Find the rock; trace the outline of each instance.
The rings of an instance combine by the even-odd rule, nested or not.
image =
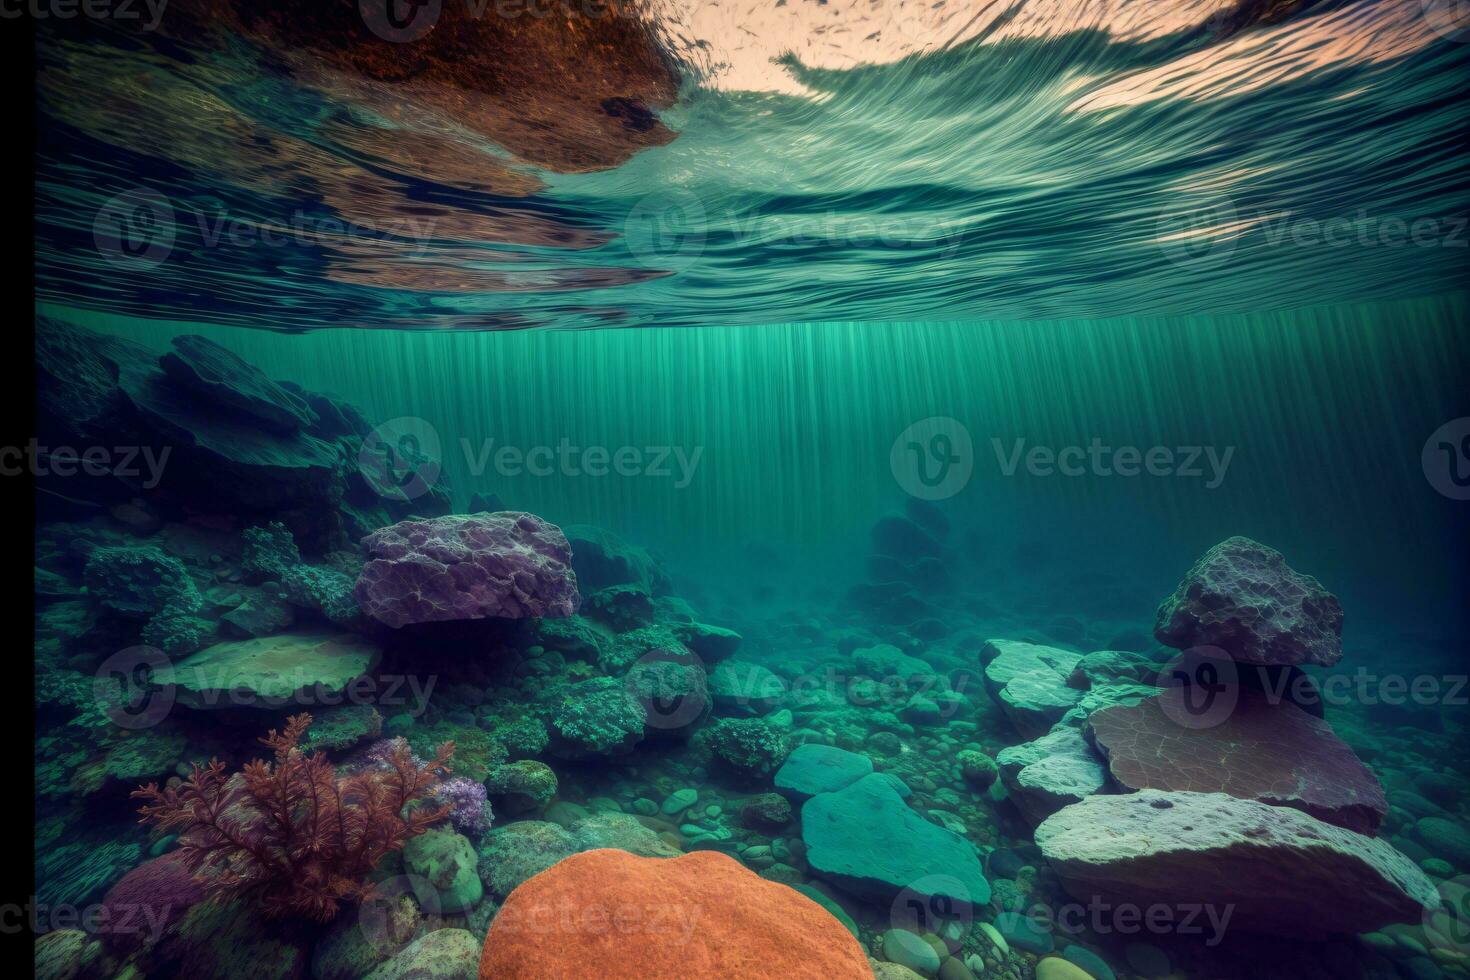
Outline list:
[[[240,590],[245,594],[242,603],[220,616],[221,622],[227,625],[235,635],[243,637],[258,637],[286,631],[294,624],[295,614],[291,605],[274,597],[264,589],[249,588]]]
[[[107,926],[99,933],[107,950],[118,954],[129,953],[156,942],[196,904],[206,899],[204,887],[196,882],[182,855],[177,850],[152,859],[132,869],[112,886],[102,900],[98,913]]]
[[[548,719],[548,726],[552,737],[549,752],[559,758],[580,759],[621,755],[629,751],[643,738],[647,719],[646,711],[629,692],[625,683],[611,677],[597,677],[570,686],[556,703]]]
[[[493,828],[487,832],[478,847],[478,872],[485,888],[498,900],[503,900],[521,883],[580,850],[580,843],[569,831],[554,823],[543,821],[519,821]]]
[[[1062,957],[1050,956],[1038,961],[1036,968],[1036,980],[1100,980],[1084,969]]]
[[[741,809],[741,824],[749,828],[760,830],[779,830],[789,824],[793,816],[793,810],[789,800],[777,793],[765,793],[749,798]]]
[[[656,559],[645,549],[631,545],[610,531],[590,525],[567,525],[564,530],[572,551],[572,567],[582,588],[594,591],[621,584],[637,584],[654,596],[665,594],[671,589],[668,576]]]
[[[301,740],[301,746],[305,751],[312,752],[322,750],[341,752],[365,741],[378,739],[383,733],[383,718],[372,704],[342,704],[312,710],[312,724]]]
[[[1434,855],[1449,861],[1462,870],[1470,870],[1470,832],[1461,823],[1438,817],[1427,817],[1418,820],[1414,826],[1414,834],[1418,841]]]
[[[219,344],[200,335],[180,335],[172,339],[173,350],[163,355],[158,363],[173,382],[197,396],[209,409],[237,414],[247,421],[275,431],[293,433],[316,422],[318,417],[305,401],[269,379],[262,372]]]
[[[1419,921],[1426,907],[1438,907],[1434,885],[1411,861],[1383,840],[1363,836],[1318,820],[1298,810],[1272,806],[1219,793],[1142,791],[1120,796],[1096,795],[1052,814],[1035,832],[1035,841],[1070,892],[1079,899],[1144,905],[1207,901],[1220,908],[1233,907],[1230,927],[1297,937],[1366,932],[1395,921]]]
[[[90,938],[82,929],[62,928],[40,934],[34,941],[33,958],[33,980],[74,980],[84,969],[84,957]]]
[[[705,664],[713,664],[727,659],[737,652],[742,642],[742,636],[735,631],[721,627],[694,622],[672,624],[672,629],[676,638]]]
[[[666,797],[660,809],[662,813],[668,816],[676,816],[694,804],[698,798],[698,790],[693,788],[684,788],[675,791]]]
[[[853,662],[859,671],[881,682],[906,682],[916,678],[927,679],[936,673],[933,667],[925,661],[905,654],[896,647],[888,644],[880,644],[875,646],[853,650],[852,656]]]
[[[709,675],[708,686],[716,709],[725,714],[734,715],[763,715],[778,706],[786,695],[786,684],[781,678],[759,664],[730,661],[718,665]]]
[[[1235,536],[1211,548],[1188,572],[1173,594],[1160,605],[1154,634],[1163,645],[1183,649],[1204,646],[1220,647],[1237,660],[1254,664],[1332,666],[1340,660],[1343,613],[1338,601],[1313,578],[1291,570],[1280,553],[1245,537]]]
[[[1096,980],[1116,980],[1116,973],[1102,957],[1088,948],[1073,944],[1063,948],[1061,954],[1064,959],[1083,970],[1086,977],[1090,977]]]
[[[915,972],[907,967],[894,963],[884,961],[870,960],[870,969],[875,980],[922,980],[922,975]]]
[[[653,599],[642,585],[623,584],[608,587],[589,594],[582,606],[584,614],[610,628],[613,632],[620,633],[652,624],[655,614]]]
[[[775,775],[774,782],[776,789],[796,803],[800,803],[818,794],[841,789],[874,771],[872,761],[866,756],[818,743],[806,743],[795,748]]]
[[[261,914],[258,903],[242,898],[229,901],[206,901],[193,905],[156,948],[159,961],[171,964],[170,968],[157,971],[157,975],[184,977],[235,977],[256,980],[301,980],[309,967],[309,950],[314,934],[304,923],[289,919],[268,919]]]
[[[1026,738],[1033,739],[1049,731],[1083,697],[1083,692],[1069,685],[1069,680],[1082,655],[1051,647],[1011,640],[991,639],[984,644],[980,657],[985,661],[984,676],[987,689],[1015,728]]]
[[[538,760],[520,760],[499,765],[491,770],[485,781],[487,791],[497,809],[509,814],[522,814],[543,809],[554,800],[558,791],[558,781],[553,769]]]
[[[933,947],[917,934],[904,929],[890,929],[882,934],[880,943],[882,953],[886,960],[909,968],[920,974],[931,975],[937,973],[940,965],[940,957]]]
[[[1081,733],[1071,727],[1059,726],[1048,734],[1025,744],[1004,748],[997,757],[1001,778],[1010,795],[1025,816],[1035,824],[1058,810],[1102,790],[1107,781],[1102,761]]]
[[[1267,696],[1247,688],[1238,688],[1236,704],[1214,724],[1188,725],[1190,692],[1183,687],[1170,687],[1139,703],[1103,708],[1090,716],[1087,723],[1093,740],[1106,759],[1111,775],[1124,790],[1153,789],[1206,793],[1221,792],[1274,805],[1295,807],[1317,818],[1369,836],[1376,834],[1389,807],[1377,778],[1333,732],[1327,723],[1286,702],[1273,703]]]
[[[998,769],[996,761],[984,753],[976,750],[962,750],[955,758],[961,769],[962,778],[970,785],[979,790],[986,790],[994,783],[998,775]]]
[[[1097,686],[1121,684],[1154,685],[1161,664],[1145,653],[1115,650],[1102,650],[1084,655],[1077,663],[1069,679],[1070,685],[1084,690]]]
[[[624,679],[628,690],[645,712],[644,735],[649,738],[676,739],[686,738],[705,721],[711,712],[712,700],[707,687],[707,676],[700,665],[660,659],[645,659],[632,666]]]
[[[750,780],[760,780],[768,778],[779,769],[791,749],[785,734],[762,719],[718,719],[704,729],[703,735],[709,748],[724,765],[737,775]]]
[[[455,928],[444,928],[433,931],[414,941],[391,959],[377,967],[364,980],[458,980],[475,975],[481,951],[480,941],[468,930]]]
[[[666,842],[656,832],[633,815],[616,812],[601,812],[581,819],[572,826],[571,831],[580,851],[610,848],[620,850],[643,857],[674,857],[680,853],[679,849]]]
[[[403,849],[404,865],[410,873],[422,876],[438,891],[440,913],[451,914],[467,911],[479,903],[483,894],[483,887],[478,872],[478,855],[469,839],[446,828],[433,828],[405,842]]]
[[[354,585],[354,595],[366,614],[394,629],[414,623],[488,618],[563,617],[576,613],[580,601],[570,563],[570,549],[559,528],[525,512],[502,512],[494,514],[454,515],[428,520],[405,520],[367,535],[362,542],[369,555]]]
[[[650,980],[685,980],[690,977],[719,977],[725,980],[763,980],[774,976],[794,980],[858,980],[872,976],[865,955],[856,939],[822,907],[789,887],[762,879],[726,855],[706,850],[670,859],[647,859],[607,850],[572,856],[520,886],[501,907],[486,938],[478,974],[481,980],[546,980],[553,977],[626,976]],[[644,916],[622,928],[588,928],[584,923],[587,910],[642,910]]]
[[[1018,911],[1003,911],[996,916],[993,924],[1009,946],[1039,955],[1050,953],[1054,947],[1054,942],[1049,926]]]
[[[218,643],[153,673],[154,684],[164,687],[173,686],[178,703],[201,709],[243,706],[272,709],[285,705],[308,706],[318,703],[334,703],[353,681],[375,669],[381,652],[376,645],[362,636],[325,630],[313,630]]]
[[[939,980],[976,980],[976,974],[967,963],[955,956],[950,956],[943,960],[937,975]],[[983,969],[983,960],[981,964]]]
[[[871,528],[873,549],[876,553],[907,561],[914,561],[923,557],[940,557],[944,550],[933,537],[916,523],[908,518],[896,515],[887,515],[874,522]]]
[[[884,774],[873,773],[835,792],[814,796],[803,805],[801,813],[802,838],[807,850],[806,858],[813,871],[856,893],[886,900],[910,891],[924,898],[942,896],[956,902],[982,905],[990,900],[991,889],[983,874],[973,846],[966,839],[917,815],[903,800]]]

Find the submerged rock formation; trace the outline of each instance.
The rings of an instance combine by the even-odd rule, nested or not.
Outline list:
[[[1082,658],[1081,654],[1043,645],[1000,639],[990,639],[984,645],[980,655],[985,662],[984,675],[987,688],[1017,730],[1028,739],[1043,735],[1082,699],[1083,691],[1069,685],[1069,680]]]
[[[861,980],[872,976],[865,953],[851,933],[822,906],[788,886],[763,879],[721,852],[701,851],[674,858],[645,858],[606,848],[568,857],[516,888],[501,907],[486,938],[479,968],[480,980],[545,980],[590,976],[635,976],[645,980],[684,980],[691,977],[719,977],[728,980],[762,980],[773,976],[795,980]],[[607,922],[609,912],[620,928],[588,928],[589,921]]]
[[[990,900],[991,888],[983,873],[974,845],[955,832],[928,821],[908,806],[888,775],[874,772],[836,791],[815,795],[801,809],[802,838],[807,848],[807,860],[814,871],[857,894],[888,900],[907,891],[924,898],[940,896],[962,904],[982,905]]]
[[[1154,634],[1162,644],[1182,649],[1211,645],[1246,663],[1279,665],[1312,664],[1330,667],[1340,659],[1343,613],[1336,597],[1326,591],[1316,579],[1292,570],[1278,551],[1238,535],[1211,548],[1188,572],[1173,594],[1159,606]]]
[[[362,542],[369,555],[354,586],[354,595],[368,615],[393,628],[415,623],[477,619],[489,617],[571,616],[580,603],[568,542],[557,527],[525,512],[502,512],[494,514],[453,515],[431,520],[409,519],[371,533]]]
[[[1218,793],[1274,805],[1297,808],[1321,820],[1367,835],[1376,834],[1389,807],[1382,788],[1375,776],[1325,722],[1286,702],[1274,703],[1264,694],[1245,687],[1239,690],[1233,709],[1216,724],[1197,728],[1184,727],[1176,720],[1185,715],[1183,688],[1171,687],[1140,703],[1102,708],[1088,718],[1088,728],[1115,781],[1126,790],[1150,789]]]
[[[1037,823],[1065,806],[1079,801],[1102,790],[1108,779],[1101,761],[1080,731],[1072,727],[1059,726],[1047,734],[1033,741],[1001,750],[996,759],[1002,781],[1019,808],[1028,819]]]
[[[326,630],[313,630],[218,643],[157,671],[153,679],[156,684],[173,688],[178,703],[199,709],[243,706],[274,709],[286,703],[313,704],[316,700],[340,696],[350,683],[375,668],[381,651],[366,637]]]
[[[1096,795],[1056,812],[1036,829],[1036,842],[1069,891],[1080,900],[1178,907],[1208,903],[1231,916],[1228,927],[1300,938],[1369,931],[1394,922],[1417,921],[1440,901],[1433,884],[1411,860],[1384,841],[1327,824],[1299,811],[1215,793],[1143,791],[1129,795]]]

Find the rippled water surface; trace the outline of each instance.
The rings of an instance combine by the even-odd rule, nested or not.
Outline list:
[[[38,195],[41,295],[84,307],[282,330],[345,326],[427,329],[733,324],[844,319],[1020,318],[1236,312],[1447,292],[1465,265],[1467,193],[1454,156],[1467,131],[1463,84],[1468,55],[1456,5],[1430,0],[1248,3],[862,2],[706,4],[676,0],[637,10],[578,4],[429,5],[438,18],[401,38],[352,7],[174,0],[156,21],[50,23],[40,43],[42,160]]]

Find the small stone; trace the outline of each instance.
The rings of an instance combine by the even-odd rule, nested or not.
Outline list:
[[[937,973],[940,965],[940,958],[931,946],[920,936],[905,929],[891,929],[883,934],[881,942],[883,954],[886,960],[905,966],[919,973],[929,975]]]
[[[687,809],[695,803],[698,797],[698,791],[693,788],[682,788],[670,794],[664,801],[660,809],[663,814],[669,816],[675,816]]]

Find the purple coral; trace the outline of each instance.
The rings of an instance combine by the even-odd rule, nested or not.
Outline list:
[[[574,614],[581,602],[571,565],[571,548],[560,529],[529,513],[508,511],[402,521],[369,534],[361,540],[369,555],[354,586],[354,596],[365,612],[393,629],[415,623],[488,618],[564,617]]]
[[[477,838],[489,829],[493,816],[491,808],[487,800],[487,789],[484,784],[465,777],[456,777],[440,783],[433,795],[434,802],[449,808],[449,819],[456,830],[470,838]]]

